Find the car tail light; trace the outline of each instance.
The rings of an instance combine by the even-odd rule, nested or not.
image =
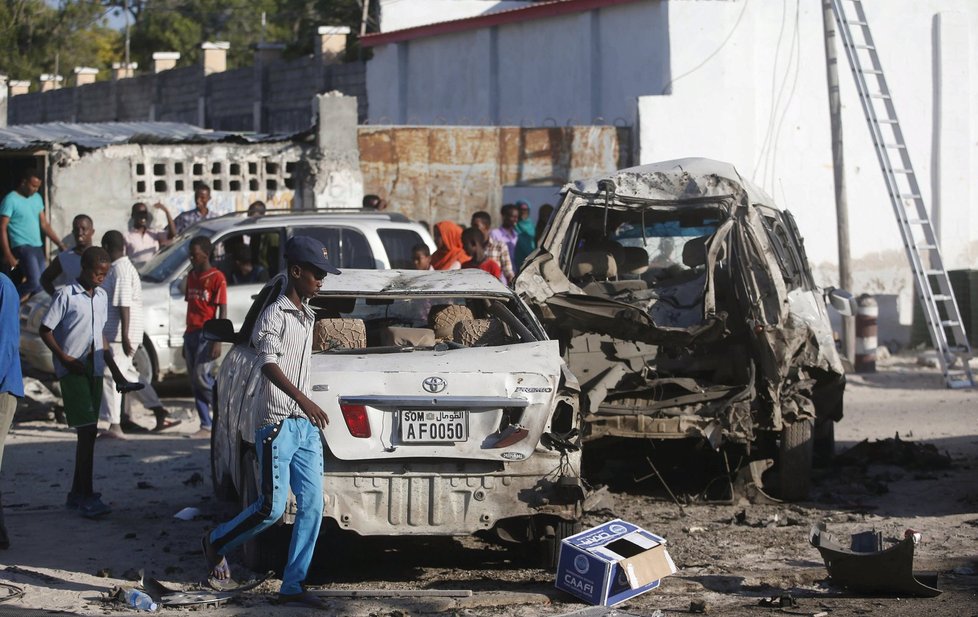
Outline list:
[[[365,405],[355,405],[341,404],[341,411],[351,435],[358,438],[369,438],[371,434]]]

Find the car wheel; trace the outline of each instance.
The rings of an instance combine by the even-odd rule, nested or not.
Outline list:
[[[290,538],[285,530],[290,529],[283,525],[276,524],[244,543],[242,547],[244,565],[255,572],[265,572],[272,570],[281,574],[286,561]],[[259,492],[258,483],[258,463],[256,453],[250,448],[245,450],[242,456],[240,503],[242,511],[247,508],[258,499]]]
[[[813,431],[813,422],[810,418],[785,424],[781,432],[779,454],[779,473],[780,494],[781,498],[788,501],[799,501],[807,498],[810,488],[814,446]]]
[[[227,443],[227,427],[223,426],[219,418],[219,403],[216,384],[213,390],[213,415],[210,445],[211,479],[215,495],[219,500],[229,502],[234,501],[236,494],[232,483],[224,469],[218,470],[219,464],[218,458],[219,454],[231,455],[230,451],[221,453],[216,446],[222,440]]]
[[[562,541],[567,538],[583,530],[580,521],[569,521],[562,519],[552,518],[542,525],[543,533],[539,541],[539,554],[538,560],[540,567],[553,570],[557,567]]]

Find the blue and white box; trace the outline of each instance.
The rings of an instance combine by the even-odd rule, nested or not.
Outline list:
[[[612,606],[658,587],[665,576],[676,573],[677,569],[665,547],[666,540],[622,519],[617,519],[563,539],[558,560],[556,587],[595,605]]]

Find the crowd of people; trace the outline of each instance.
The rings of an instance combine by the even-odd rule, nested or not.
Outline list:
[[[492,217],[487,211],[474,212],[466,229],[451,220],[439,221],[432,226],[432,236],[437,248],[432,254],[426,244],[419,244],[413,247],[412,259],[415,269],[430,270],[450,270],[468,268],[478,268],[491,274],[505,284],[511,283],[526,259],[536,248],[553,212],[553,207],[547,203],[540,207],[537,222],[532,221],[530,205],[524,201],[518,201],[514,204],[504,204],[500,211],[500,226],[492,229]]]
[[[68,425],[76,431],[75,466],[65,507],[93,520],[112,512],[93,484],[96,438],[127,439],[128,433],[166,430],[182,422],[172,418],[149,381],[138,373],[133,361],[143,338],[142,290],[138,269],[187,228],[213,216],[209,186],[195,187],[193,208],[174,217],[162,203],[151,206],[167,218],[163,230],[150,229],[151,211],[145,202],[133,204],[127,232],[108,230],[95,246],[96,229],[92,217],[82,213],[72,219],[70,248],[58,237],[45,217],[38,174],[29,171],[0,204],[0,445],[0,456],[24,386],[19,353],[21,304],[43,289],[52,297],[38,334],[51,352]],[[256,443],[277,444],[284,466],[305,474],[303,502],[321,506],[322,445],[315,427],[322,428],[329,420],[307,395],[304,375],[296,367],[307,366],[312,313],[305,302],[318,291],[326,274],[339,274],[326,257],[326,248],[310,237],[294,237],[284,246],[289,285],[260,318],[254,343],[263,353],[267,421],[256,431]],[[227,282],[264,282],[269,276],[245,246],[224,246],[226,269],[213,266],[211,241],[200,235],[189,241],[190,272],[185,283],[187,314],[183,348],[200,427],[188,437],[210,438],[215,364],[221,353],[221,345],[202,336],[206,321],[227,316]],[[424,243],[414,247],[413,264],[419,270],[481,269],[509,284],[537,243],[553,209],[543,205],[536,223],[530,220],[530,207],[524,201],[502,206],[500,227],[492,228],[488,212],[475,212],[467,229],[447,219],[433,226],[434,250]],[[231,576],[223,555],[278,519],[287,494],[273,490],[229,522],[206,534],[202,543],[211,576],[219,580]],[[305,577],[323,513],[312,506],[298,516],[279,600],[317,606],[320,600],[303,592],[300,584]],[[155,427],[147,430],[132,419],[133,398],[155,414]],[[46,265],[42,237],[48,237],[61,251]],[[388,203],[373,194],[363,201],[364,209],[385,210]],[[0,549],[9,548],[0,493]],[[265,204],[257,201],[248,210],[249,217],[265,215]],[[99,433],[98,421],[108,426]]]

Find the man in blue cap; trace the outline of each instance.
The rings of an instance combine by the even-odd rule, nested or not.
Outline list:
[[[281,295],[264,310],[257,323],[252,339],[264,377],[259,384],[252,405],[258,416],[255,440],[260,482],[258,499],[236,517],[204,535],[202,545],[212,576],[219,581],[231,578],[225,555],[277,522],[284,512],[290,486],[296,497],[297,509],[288,556],[277,603],[325,608],[325,603],[301,587],[311,562],[322,519],[323,497],[323,452],[321,431],[329,421],[322,409],[309,398],[308,376],[315,314],[305,301],[317,294],[327,274],[341,274],[327,259],[327,251],[319,241],[311,237],[295,236],[286,243],[288,285]]]

